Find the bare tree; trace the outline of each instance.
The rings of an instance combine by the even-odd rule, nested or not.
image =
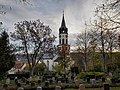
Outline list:
[[[32,76],[33,74],[33,73],[35,66],[39,63],[37,62],[41,61],[44,55],[44,54],[49,53],[47,54],[52,54],[52,56],[54,51],[54,47],[53,43],[55,39],[55,38],[54,34],[52,37],[51,33],[52,31],[49,27],[49,26],[42,25],[44,24],[39,21],[41,20],[37,20],[35,21],[22,21],[15,24],[15,30],[16,28],[15,32],[11,33],[12,40],[15,40],[19,42],[20,43],[18,47],[19,47],[19,46],[23,48],[24,49],[22,49],[25,55],[29,65],[31,73]]]
[[[104,67],[103,70],[106,71],[107,69],[106,62],[107,64],[106,59],[106,52],[109,52],[110,53],[109,56],[112,57],[112,51],[115,49],[117,41],[116,37],[117,35],[116,36],[117,32],[117,29],[118,31],[120,27],[118,21],[119,23],[119,15],[120,13],[116,12],[117,8],[116,6],[120,7],[119,6],[119,0],[116,0],[116,3],[115,1],[113,6],[113,0],[109,1],[111,0],[107,0],[104,4],[97,6],[95,11],[96,21],[95,19],[93,23],[90,24],[93,26],[94,30],[96,30],[96,35],[99,36],[95,39],[98,41],[97,43],[99,47],[100,53],[101,51],[102,58],[104,62],[103,67]]]
[[[96,7],[95,14],[97,16],[97,20],[98,18],[101,22],[101,19],[103,23],[104,21],[104,27],[102,27],[103,29],[109,31],[118,30],[119,32],[120,28],[120,10],[119,12],[120,8],[120,0],[105,0],[107,1],[103,4]],[[102,28],[100,27],[102,26],[98,25],[99,28]]]
[[[91,46],[90,45],[91,40],[89,36],[89,34],[90,33],[86,32],[86,28],[85,31],[85,32],[78,35],[77,38],[76,44],[78,48],[78,50],[77,48],[78,52],[80,52],[82,54],[83,58],[84,70],[87,71],[88,71],[87,64],[87,63],[89,59],[89,56],[90,52],[89,54]]]
[[[107,69],[107,64],[109,63],[110,64],[111,62],[111,65],[113,61],[114,63],[112,56],[114,50],[116,50],[117,44],[118,42],[117,37],[117,33],[119,33],[115,30],[111,31],[107,30],[105,30],[102,28],[96,27],[100,24],[98,23],[97,23],[94,28],[91,32],[90,34],[91,42],[92,46],[97,45],[96,50],[96,52],[100,52],[101,58],[103,61],[103,70],[106,71]],[[100,22],[103,23],[105,22]],[[108,52],[108,56],[107,54]]]

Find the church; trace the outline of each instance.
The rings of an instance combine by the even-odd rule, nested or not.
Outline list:
[[[66,62],[64,61],[66,57],[69,57],[70,53],[70,45],[68,43],[68,28],[66,26],[64,14],[64,11],[63,14],[60,28],[59,29],[59,44],[57,46],[57,53],[55,57],[51,60],[44,60],[44,61],[46,65],[49,70],[52,70],[52,66],[53,66],[57,63],[59,63],[62,58],[63,62]]]

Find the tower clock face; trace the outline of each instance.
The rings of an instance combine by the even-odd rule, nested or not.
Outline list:
[[[64,33],[66,31],[63,30],[62,32]]]

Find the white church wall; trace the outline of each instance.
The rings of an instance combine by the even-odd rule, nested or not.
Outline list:
[[[54,61],[50,59],[46,59],[48,60],[43,60],[43,61],[46,65],[49,70],[52,71],[53,70],[52,66],[54,65]]]

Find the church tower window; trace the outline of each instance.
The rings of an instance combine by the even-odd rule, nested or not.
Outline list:
[[[64,39],[62,39],[62,44],[64,44]]]

